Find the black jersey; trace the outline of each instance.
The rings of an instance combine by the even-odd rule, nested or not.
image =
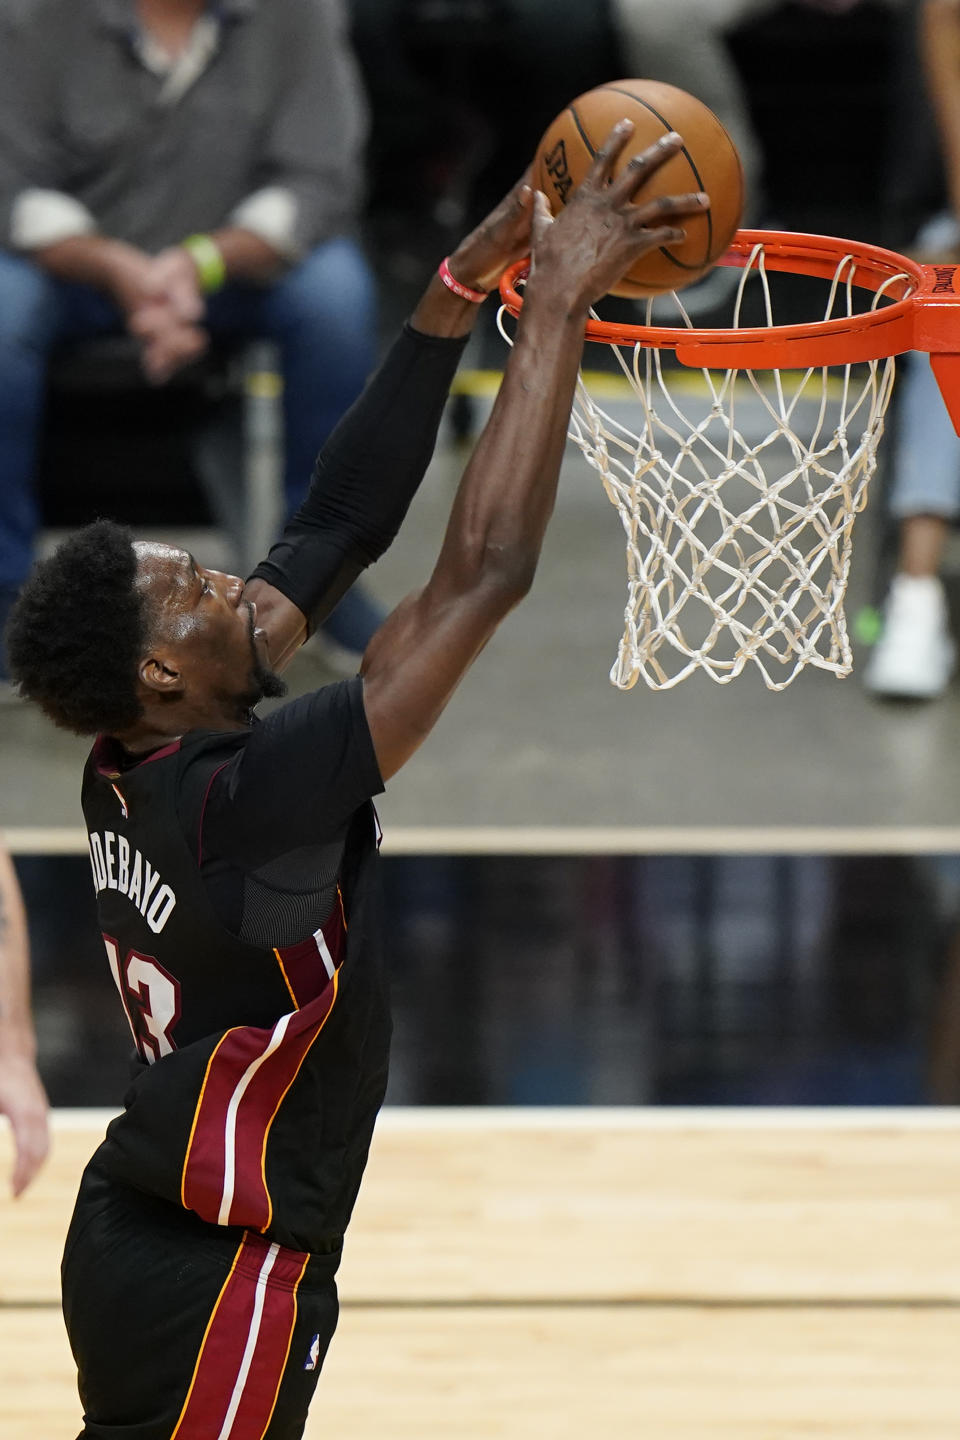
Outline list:
[[[112,1123],[95,1161],[101,1173],[180,1206],[217,1225],[245,1227],[299,1251],[323,1251],[342,1234],[353,1206],[385,1087],[390,1029],[386,982],[382,969],[374,877],[378,824],[369,798],[382,788],[356,679],[296,702],[253,732],[190,734],[127,768],[111,743],[97,742],[84,772],[83,801],[100,922],[110,968],[137,1044],[140,1061],[121,1116]],[[305,932],[275,945],[240,939],[214,906],[204,870],[219,859],[203,852],[202,819],[212,794],[240,794],[236,824],[257,851],[257,814],[272,835],[288,821],[298,856],[309,834],[335,855],[328,911],[317,926],[304,911]],[[243,766],[247,747],[276,771],[272,797],[256,790],[258,813],[243,809]],[[190,815],[200,819],[196,836],[184,828]]]

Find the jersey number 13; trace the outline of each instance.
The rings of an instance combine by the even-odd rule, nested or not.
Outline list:
[[[122,960],[118,943],[112,937],[103,934],[111,974],[118,990],[140,1057],[149,1064],[176,1048],[171,1033],[180,1017],[180,985],[154,958],[130,949]]]

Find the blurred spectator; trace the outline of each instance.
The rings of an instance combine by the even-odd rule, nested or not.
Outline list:
[[[955,645],[950,633],[947,603],[940,572],[950,528],[960,515],[960,446],[926,355],[912,354],[905,363],[898,399],[898,426],[889,509],[898,526],[898,552],[895,571],[885,603],[883,631],[866,667],[863,680],[868,689],[881,696],[932,699],[945,692],[955,666]],[[910,248],[915,257],[930,264],[960,262],[960,3],[956,0],[922,0],[920,7],[920,51],[943,158],[948,209],[930,218]]]
[[[448,245],[489,212],[533,154],[545,127],[570,98],[618,73],[607,2],[558,4],[550,0],[350,0],[356,45],[372,99],[373,119],[371,165],[377,201],[372,219],[384,253],[384,267],[393,280],[420,284],[438,244]]]
[[[38,517],[32,477],[48,359],[57,343],[126,331],[137,340],[146,375],[157,385],[203,353],[211,338],[267,337],[278,346],[284,381],[286,505],[293,510],[304,492],[321,442],[361,388],[375,358],[375,286],[355,232],[362,197],[366,104],[338,0],[19,0],[6,6],[0,78],[0,291],[0,627],[29,568]],[[355,593],[332,618],[328,633],[353,652],[361,651],[379,616]]]
[[[29,960],[26,923],[21,895],[13,865],[5,848],[0,843],[0,1114],[6,1115],[12,1128],[15,1150],[12,1186],[14,1197],[24,1191],[44,1162],[48,1149],[47,1100],[35,1065],[35,1041],[29,1001]]]
[[[740,152],[746,183],[745,226],[761,225],[765,207],[762,186],[763,155],[761,138],[755,130],[742,80],[727,44],[727,36],[735,27],[766,12],[779,8],[781,0],[611,0],[613,21],[619,35],[625,73],[652,78],[692,92],[719,116]],[[861,0],[800,0],[810,8],[837,15],[855,9]]]
[[[718,115],[737,147],[744,167],[747,201],[744,224],[758,223],[762,166],[762,147],[752,122],[740,75],[727,45],[726,35],[735,25],[757,13],[774,8],[774,0],[611,0],[613,19],[620,38],[625,75],[652,78],[691,92]]]

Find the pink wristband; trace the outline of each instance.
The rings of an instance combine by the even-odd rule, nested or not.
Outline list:
[[[463,299],[475,303],[482,303],[487,298],[488,292],[471,289],[457,281],[449,269],[449,256],[441,262],[438,270],[439,276],[448,289]]]

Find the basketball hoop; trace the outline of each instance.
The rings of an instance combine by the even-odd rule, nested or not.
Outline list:
[[[783,690],[807,664],[845,677],[853,667],[844,609],[855,515],[864,508],[893,384],[895,355],[911,350],[928,351],[953,423],[960,433],[960,266],[927,266],[878,247],[826,237],[778,232],[740,231],[721,263],[741,269],[729,328],[703,329],[692,325],[679,294],[671,298],[681,322],[673,328],[651,323],[654,302],[647,302],[646,325],[589,319],[585,338],[611,346],[641,413],[627,425],[603,409],[581,373],[568,432],[601,479],[627,536],[627,596],[624,630],[610,680],[626,690],[642,676],[650,689],[670,689],[698,669],[720,684],[730,683],[753,661],[770,690]],[[819,318],[803,324],[775,324],[772,278],[778,272],[813,277]],[[508,269],[501,282],[500,329],[509,343],[504,316],[521,312],[526,260]],[[759,299],[761,324],[742,324],[750,280],[751,299]],[[688,379],[692,367],[703,375],[701,394],[691,398]]]

